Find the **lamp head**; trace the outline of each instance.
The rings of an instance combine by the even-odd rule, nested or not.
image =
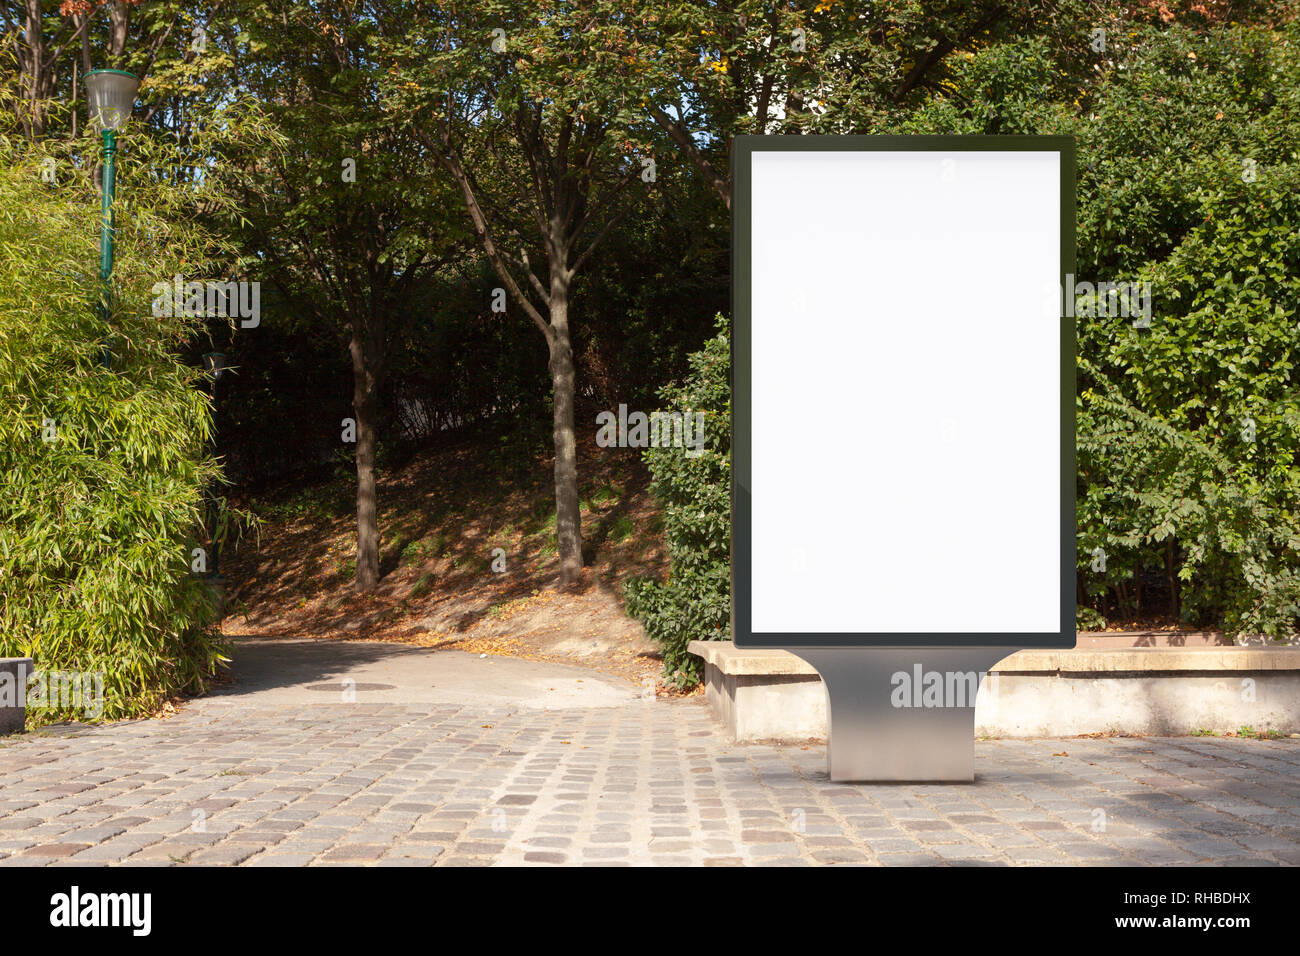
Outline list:
[[[117,130],[130,118],[139,84],[139,78],[127,71],[108,69],[89,71],[84,77],[88,94],[91,121],[106,130]]]
[[[219,380],[227,365],[226,354],[219,352],[206,353],[202,356],[203,368],[213,377],[214,381]]]

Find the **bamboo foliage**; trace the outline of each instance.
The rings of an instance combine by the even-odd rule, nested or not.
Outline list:
[[[112,308],[101,315],[98,274],[99,203],[89,168],[71,149],[62,154],[0,140],[0,656],[31,656],[39,670],[103,675],[103,718],[146,714],[174,691],[197,688],[223,660],[209,588],[191,569],[191,550],[201,542],[206,497],[219,475],[210,451],[211,410],[197,370],[178,362],[177,349],[195,333],[202,317],[153,317],[149,304],[152,285],[179,273],[199,277],[214,264],[215,245],[192,221],[194,190],[169,186],[146,172],[154,167],[147,144],[125,149],[122,201],[116,205],[117,243]],[[41,716],[88,717],[53,706]],[[79,155],[94,155],[82,142]],[[53,183],[41,174],[54,168]]]

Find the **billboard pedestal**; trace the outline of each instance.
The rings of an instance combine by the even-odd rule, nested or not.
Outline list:
[[[772,136],[735,136],[732,146],[732,630],[736,649],[784,648],[819,672],[827,689],[829,774],[834,781],[974,782],[975,701],[980,677],[1016,649],[1074,647],[1077,597],[1076,320],[1065,306],[1075,284],[1075,143],[1069,136]],[[846,277],[871,295],[845,298]],[[996,703],[996,674],[985,691],[986,705]],[[1017,568],[1017,587],[1007,592],[1007,567]]]
[[[976,693],[981,680],[993,665],[1015,651],[1015,647],[803,647],[787,649],[819,671],[828,695],[828,773],[833,782],[974,782],[974,728]]]

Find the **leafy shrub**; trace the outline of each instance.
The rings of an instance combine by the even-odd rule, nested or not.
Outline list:
[[[651,447],[643,454],[652,474],[651,490],[664,504],[664,529],[670,560],[670,573],[666,583],[640,578],[625,585],[628,612],[643,622],[649,636],[662,647],[665,676],[679,687],[693,686],[701,679],[701,662],[686,651],[690,640],[724,640],[730,638],[730,440],[731,436],[730,343],[727,319],[717,316],[717,334],[688,359],[690,370],[682,384],[666,386],[659,392],[669,411],[704,414],[704,444],[698,456],[681,447]]]
[[[1229,634],[1292,635],[1300,618],[1300,445],[1300,399],[1295,384],[1296,301],[1300,296],[1300,166],[1269,166],[1264,179],[1245,184],[1231,167],[1201,193],[1201,221],[1166,259],[1150,267],[1149,274],[1164,301],[1150,329],[1111,329],[1102,339],[1094,329],[1086,335],[1103,367],[1081,358],[1080,467],[1087,481],[1080,505],[1081,571],[1092,593],[1160,560],[1151,547],[1158,544],[1172,569],[1177,563],[1178,614],[1186,622],[1219,624]],[[1087,555],[1100,547],[1110,558],[1105,574],[1092,572]]]
[[[178,363],[176,353],[201,319],[152,317],[151,286],[178,273],[199,279],[211,245],[190,223],[195,198],[143,176],[135,183],[129,167],[151,165],[122,145],[123,186],[116,209],[117,235],[113,306],[107,318],[100,313],[98,271],[99,200],[90,178],[64,159],[55,183],[42,182],[42,151],[12,145],[0,136],[0,656],[32,656],[38,670],[103,675],[103,718],[146,714],[174,691],[198,688],[222,661],[220,637],[211,629],[213,596],[201,578],[190,572],[191,549],[198,545],[206,492],[218,475],[209,451],[210,413],[200,371]],[[33,718],[99,716],[53,702],[29,712]]]
[[[1050,80],[1051,45],[1033,37],[992,44],[954,64],[953,81],[898,126],[903,133],[1071,133],[1077,140],[1077,281],[1089,283],[1150,281],[1153,307],[1149,328],[1135,328],[1129,319],[1078,314],[1078,624],[1082,628],[1104,627],[1107,614],[1146,621],[1153,613],[1193,626],[1222,627],[1228,634],[1294,635],[1300,620],[1296,589],[1300,565],[1300,396],[1296,376],[1300,254],[1300,22],[1276,28],[1222,24],[1203,30],[1136,23],[1109,32],[1108,46],[1084,72],[1056,65],[1079,81],[1070,90]],[[1047,94],[1035,106],[1038,86]]]
[[[1300,32],[1294,24],[1282,33],[1235,27],[1198,35],[1185,30],[1143,30],[1126,54],[1127,69],[1113,71],[1095,93],[1091,118],[1080,118],[1079,268],[1083,279],[1150,280],[1154,305],[1150,328],[1135,328],[1124,319],[1079,319],[1079,569],[1084,599],[1127,615],[1137,614],[1140,576],[1158,571],[1168,590],[1167,613],[1190,625],[1221,627],[1229,634],[1293,635],[1300,620],[1300,407],[1295,368],[1300,276],[1300,165],[1293,143],[1300,130]],[[1107,556],[1104,570],[1092,560],[1098,549]]]

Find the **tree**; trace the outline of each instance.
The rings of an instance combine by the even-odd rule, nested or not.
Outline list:
[[[947,0],[939,3],[865,4],[834,0],[805,4],[768,0],[730,0],[726,2],[640,5],[643,25],[617,35],[616,57],[609,60],[625,90],[632,91],[644,117],[654,123],[729,209],[731,200],[730,143],[735,135],[872,133],[949,84],[954,57],[984,48],[1016,32],[1050,33],[1077,63],[1087,58],[1087,33],[1082,28],[1095,5],[1089,0]]]
[[[192,96],[202,88],[193,82],[196,71],[191,70],[206,48],[206,31],[201,24],[211,22],[226,0],[22,0],[21,18],[15,18],[7,8],[0,9],[0,49],[6,49],[15,67],[0,97],[26,137],[34,141],[49,135],[77,135],[83,102],[81,76],[95,68],[130,69],[143,78],[158,72],[163,82],[140,93],[146,104],[146,124],[166,101],[174,107],[180,102],[168,92],[174,93],[181,79]]]
[[[570,300],[573,283],[614,225],[633,207],[636,193],[655,179],[654,157],[635,142],[622,121],[626,94],[609,62],[634,19],[620,3],[595,0],[567,4],[538,19],[530,3],[487,1],[419,11],[407,36],[389,47],[395,61],[389,95],[394,114],[405,113],[430,158],[448,173],[460,191],[473,231],[505,290],[546,339],[553,400],[554,470],[560,586],[570,588],[578,582],[583,562],[574,412],[576,390]],[[529,249],[543,257],[547,268],[541,277],[533,270]]]
[[[263,262],[267,274],[300,316],[345,342],[353,370],[357,515],[356,590],[364,592],[378,583],[380,550],[376,469],[380,398],[394,348],[412,319],[411,299],[421,283],[467,248],[462,231],[444,212],[452,200],[446,180],[431,173],[409,131],[395,126],[378,102],[375,46],[379,34],[392,27],[393,8],[322,7],[306,2],[289,2],[251,10],[244,22],[251,39],[237,60],[241,86],[263,101],[287,146],[271,156],[259,149],[230,154],[245,183],[242,229],[245,242]]]

